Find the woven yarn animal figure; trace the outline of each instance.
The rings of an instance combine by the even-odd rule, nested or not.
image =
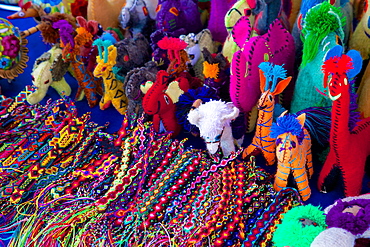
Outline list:
[[[94,107],[98,102],[98,94],[101,95],[103,94],[102,90],[101,79],[94,77],[92,71],[88,70],[83,61],[81,54],[80,48],[86,44],[92,41],[92,34],[82,27],[76,29],[77,34],[72,41],[71,37],[67,38],[69,34],[60,34],[62,39],[65,35],[67,37],[63,38],[71,42],[63,42],[64,45],[62,54],[65,61],[70,62],[74,72],[74,76],[75,76],[79,85],[76,95],[76,100],[82,100],[85,95],[90,107]]]
[[[241,49],[234,54],[231,66],[230,89],[230,96],[235,106],[239,108],[241,112],[247,113],[251,111],[253,107],[257,104],[259,96],[261,95],[259,84],[259,64],[266,61],[281,65],[284,64],[288,75],[293,75],[294,59],[294,43],[293,38],[289,32],[283,27],[279,20],[275,20],[270,26],[269,30],[266,34],[248,39],[250,37],[252,29],[250,28],[249,19],[243,15],[235,25],[233,31],[234,40]]]
[[[355,50],[351,50],[346,54],[342,54],[344,49],[340,46],[336,46],[330,51],[329,51],[323,66],[324,78],[324,88],[327,88],[329,98],[333,101],[332,112],[332,121],[330,133],[330,150],[319,177],[318,182],[319,190],[326,191],[330,190],[333,186],[335,178],[333,175],[333,170],[339,170],[343,179],[345,196],[355,196],[359,195],[361,191],[362,181],[365,171],[366,158],[370,155],[370,118],[363,119],[358,122],[358,113],[351,111],[356,109],[357,105],[353,104],[356,97],[352,92],[352,87],[353,83],[349,80],[354,77],[361,71],[362,63],[362,59],[360,53]]]
[[[122,81],[116,79],[116,77],[112,69],[116,63],[117,53],[117,48],[113,45],[111,41],[107,40],[103,41],[100,39],[96,39],[93,44],[98,46],[99,52],[99,57],[97,57],[97,65],[94,71],[94,76],[98,78],[103,77],[104,89],[105,89],[103,97],[99,104],[101,110],[106,110],[112,103],[119,113],[123,115],[126,110],[128,102],[127,98],[124,92],[124,86]],[[104,48],[104,52],[102,51],[102,47]]]
[[[233,152],[235,152],[234,139],[233,139],[231,126],[230,124],[232,120],[238,117],[239,113],[239,109],[231,103],[227,103],[222,101],[217,101],[211,100],[211,101],[201,104],[193,110],[189,112],[188,117],[189,122],[197,126],[200,131],[200,135],[206,143],[207,148],[210,154],[215,154],[218,150],[220,146],[224,156],[229,156]]]
[[[304,201],[308,200],[311,194],[311,190],[308,183],[308,179],[312,177],[313,173],[311,145],[311,140],[310,135],[304,125],[306,117],[305,112],[297,117],[292,114],[285,115],[285,111],[277,120],[277,122],[272,125],[270,134],[271,138],[276,138],[276,155],[278,163],[277,173],[275,175],[274,190],[279,191],[287,187],[287,183],[289,175],[292,174],[296,182],[299,193]]]
[[[345,19],[342,16],[341,10],[327,2],[323,2],[310,9],[306,15],[302,31],[303,43],[303,54],[302,61],[296,83],[290,109],[293,114],[308,107],[317,106],[331,106],[332,102],[328,99],[320,94],[317,90],[322,91],[324,90],[322,83],[323,75],[320,70],[325,56],[328,51],[339,43],[344,39],[344,34],[343,27],[345,23]]]
[[[256,156],[258,153],[262,153],[266,161],[267,165],[273,165],[275,162],[275,149],[276,151],[275,139],[270,137],[270,129],[272,125],[275,105],[275,97],[285,89],[291,81],[292,77],[286,77],[286,70],[281,66],[266,62],[264,62],[259,65],[260,71],[260,89],[262,93],[258,103],[258,117],[255,135],[250,145],[243,151],[243,159],[250,155]],[[278,82],[279,79],[283,79],[282,80]]]

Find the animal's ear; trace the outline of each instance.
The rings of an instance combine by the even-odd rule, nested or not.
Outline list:
[[[140,85],[140,89],[145,95],[151,87],[152,87],[153,83],[152,81],[148,81],[144,84]]]
[[[234,42],[240,47],[238,48],[242,48],[244,44],[250,37],[252,29],[250,23],[249,18],[245,16],[242,16],[236,23],[232,31],[232,36],[234,40]]]
[[[201,48],[203,47],[207,47],[211,54],[212,53],[216,51],[215,46],[213,40],[212,35],[209,29],[204,29],[196,36],[199,44]]]
[[[87,29],[87,21],[84,17],[80,16],[78,16],[77,15],[76,20],[80,27],[83,27]]]
[[[347,52],[347,55],[352,58],[353,69],[349,70],[347,73],[347,77],[350,79],[354,78],[357,74],[361,71],[362,67],[363,60],[361,54],[356,50],[351,50]]]
[[[200,113],[198,108],[195,109],[190,111],[187,118],[190,123],[194,125],[199,126],[199,120],[201,117]]]
[[[272,95],[277,95],[281,93],[289,84],[292,78],[291,76],[285,79],[280,81],[275,88],[276,89],[272,92]]]
[[[304,127],[304,125],[306,118],[306,114],[304,113],[300,115],[296,118],[299,122],[301,126],[302,129]]]
[[[188,87],[186,90],[183,85],[186,84],[188,84],[188,82],[186,78],[181,77],[176,80],[178,81],[172,81],[169,85],[165,93],[170,97],[173,103],[177,103],[179,99],[179,98],[184,92],[188,90]],[[186,79],[186,83],[185,81]]]
[[[38,66],[40,64],[45,61],[47,61],[51,58],[51,54],[50,52],[46,52],[44,53],[39,57],[35,60],[34,67]]]
[[[259,69],[260,85],[260,89],[262,93],[265,92],[266,78],[263,71],[260,69]]]
[[[58,54],[55,58],[51,66],[50,65],[50,69],[53,81],[58,81],[62,80],[64,76],[67,72],[68,71],[69,63],[68,62],[64,62],[62,58],[62,54]]]
[[[238,117],[239,113],[239,109],[232,104],[234,103],[227,103],[227,107],[230,108],[231,112],[228,114],[222,117],[222,120],[232,120]]]
[[[30,8],[32,6],[32,2],[30,2],[32,1],[28,2],[25,4],[21,6],[21,8],[26,10]]]
[[[283,112],[282,112],[280,116],[278,117],[282,117],[285,116],[288,112],[288,110],[287,110]]]

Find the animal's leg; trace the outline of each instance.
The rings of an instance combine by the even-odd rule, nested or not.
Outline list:
[[[235,152],[235,148],[234,144],[233,139],[231,136],[230,139],[223,139],[220,144],[221,146],[222,151],[224,156],[226,157],[230,155],[233,152]]]
[[[331,148],[319,176],[317,186],[318,184],[318,189],[321,191],[326,192],[326,189],[324,185],[324,182],[326,178],[330,173],[334,167],[336,163],[336,156],[334,151],[333,148]]]
[[[99,104],[101,110],[105,110],[106,109],[110,106],[111,102],[111,98],[108,91],[105,91],[105,92]]]
[[[47,88],[38,88],[36,91],[29,95],[27,95],[27,102],[32,105],[32,104],[36,104],[40,102],[45,96],[47,92]]]
[[[62,96],[62,92],[66,93],[65,94],[65,95],[70,96],[71,92],[71,89],[69,85],[65,80],[63,77],[62,80],[58,81],[54,81],[51,83],[51,87],[53,87],[58,93],[58,94]]]
[[[295,168],[293,171],[293,175],[295,179],[298,189],[299,193],[304,201],[308,200],[311,194],[311,190],[309,186],[307,173],[306,170],[305,166],[304,165],[300,168]]]
[[[280,191],[282,189],[286,188],[287,184],[287,180],[289,176],[291,170],[290,167],[286,166],[284,165],[286,164],[278,164],[278,167],[276,175],[275,174],[274,188],[276,191]]]
[[[258,146],[254,140],[254,138],[252,142],[246,149],[244,149],[242,156],[243,160],[244,159],[248,158],[250,155],[256,155],[260,153],[260,151],[258,147]]]
[[[276,155],[275,150],[272,152],[268,150],[262,150],[262,152],[267,164],[268,165],[270,166],[275,164],[276,159]]]

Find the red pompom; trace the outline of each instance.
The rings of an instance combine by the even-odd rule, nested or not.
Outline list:
[[[183,50],[187,47],[187,43],[179,38],[169,37],[166,36],[157,43],[160,48],[166,50]]]
[[[352,59],[350,56],[346,55],[342,55],[341,57],[335,56],[325,61],[322,67],[323,72],[326,74],[330,73],[333,74],[342,74],[346,73],[350,70],[353,69],[353,64]]]

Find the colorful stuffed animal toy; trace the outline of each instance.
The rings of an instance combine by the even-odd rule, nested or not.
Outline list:
[[[277,97],[288,85],[293,77],[286,77],[286,70],[281,66],[266,62],[264,62],[259,65],[260,71],[260,89],[262,93],[257,106],[258,110],[258,117],[256,131],[251,144],[244,150],[243,155],[244,159],[250,155],[256,156],[258,153],[262,153],[266,161],[267,165],[274,165],[276,157],[276,148],[275,139],[269,136],[273,122],[276,95]]]
[[[21,0],[18,2],[18,6],[22,9],[21,10],[7,17],[7,19],[13,19],[26,18],[33,17],[35,21],[39,23],[40,22],[42,17],[48,15],[48,14],[59,13],[63,13],[70,14],[71,12],[68,1],[38,1],[39,5],[36,3],[37,1],[27,1],[25,4],[25,0]]]
[[[177,136],[181,130],[181,126],[177,122],[175,114],[176,107],[175,103],[178,102],[180,95],[189,90],[189,83],[187,79],[183,77],[180,77],[173,81],[169,83],[170,74],[162,70],[157,73],[156,82],[148,81],[141,86],[141,90],[145,95],[143,99],[143,108],[145,112],[149,115],[153,115],[153,123],[155,131],[160,132],[166,131],[168,132],[172,132],[172,137]]]
[[[178,37],[183,34],[194,33],[199,33],[202,29],[199,11],[198,12],[197,0],[159,0],[156,10],[157,11],[156,24],[157,31],[169,33],[168,34],[173,37]]]
[[[308,179],[312,177],[313,173],[311,146],[311,140],[310,135],[304,125],[306,118],[305,112],[297,117],[291,114],[287,115],[285,111],[271,127],[270,137],[276,140],[276,155],[278,163],[277,172],[275,176],[274,188],[277,192],[287,187],[288,179],[289,175],[292,174],[295,180],[300,195],[304,201],[308,200],[311,194],[311,190],[309,186]]]
[[[279,19],[281,23],[284,27],[286,30],[290,30],[289,21],[286,13],[285,12],[287,6],[283,5],[289,2],[285,1],[279,0],[278,1],[274,0],[261,0],[263,1],[258,1],[257,0],[258,4],[262,5],[259,9],[258,13],[256,13],[255,20],[253,27],[253,28],[256,32],[258,35],[262,35],[268,32],[269,26],[277,19]]]
[[[290,109],[293,114],[308,107],[317,106],[331,106],[332,102],[328,99],[322,96],[317,90],[321,91],[325,90],[322,85],[323,75],[320,70],[323,62],[323,59],[328,51],[344,39],[344,33],[343,28],[345,21],[339,8],[333,6],[327,2],[323,2],[310,9],[305,17],[302,32],[303,36],[303,57],[295,87]]]
[[[310,204],[294,207],[284,214],[282,216],[282,222],[276,225],[276,229],[273,235],[272,241],[276,247],[294,246],[295,247],[310,247],[312,242],[321,232],[325,230],[327,226],[325,222],[325,215],[321,208]],[[326,246],[325,244],[320,246]]]
[[[87,13],[87,19],[90,20],[94,20],[101,24],[104,30],[105,30],[109,27],[110,27],[114,28],[119,27],[119,22],[118,18],[120,14],[121,9],[125,6],[126,2],[126,0],[89,0],[88,2]]]
[[[2,30],[0,34],[0,78],[4,78],[10,81],[16,77],[20,74],[24,72],[24,70],[27,66],[26,62],[28,61],[28,48],[26,48],[27,40],[21,37],[21,34],[18,28],[15,27],[8,21],[6,19],[0,18],[0,30]]]
[[[81,56],[81,47],[88,44],[92,41],[92,34],[82,27],[76,28],[77,35],[74,37],[67,33],[60,33],[61,37],[67,36],[61,39],[69,42],[67,43],[63,43],[63,53],[62,51],[63,58],[66,62],[70,62],[73,69],[74,75],[78,82],[79,86],[78,90],[76,94],[76,100],[82,100],[85,95],[90,107],[94,107],[98,102],[98,94],[101,95],[103,94],[102,85],[102,79],[94,77],[92,72],[86,68],[86,67]]]
[[[115,67],[116,68],[114,72],[123,78],[131,70],[138,67],[145,66],[143,65],[151,59],[150,47],[148,41],[141,33],[132,38],[126,38],[116,43],[115,45],[117,48],[117,61]]]
[[[259,84],[259,71],[258,67],[261,62],[268,61],[278,65],[284,64],[288,76],[293,74],[294,58],[294,43],[293,38],[289,32],[285,30],[279,20],[277,20],[270,26],[270,30],[265,34],[260,36],[249,38],[252,30],[250,26],[250,22],[248,18],[243,16],[235,25],[233,31],[234,40],[241,49],[234,54],[231,66],[230,91],[231,99],[235,106],[239,108],[241,112],[247,113],[251,111],[253,107],[257,104],[258,99],[261,94]]]
[[[143,114],[142,100],[144,96],[140,89],[141,82],[151,81],[155,81],[158,70],[155,62],[151,61],[146,63],[144,67],[139,68],[135,68],[128,73],[124,80],[124,90],[126,95],[128,99],[127,114],[131,119],[135,119]]]
[[[370,240],[370,194],[367,194],[359,196],[353,197],[348,197],[338,200],[333,204],[329,206],[324,210],[326,215],[326,221],[328,228],[319,234],[314,240],[311,245],[311,247],[331,246],[342,247],[349,247],[353,246],[364,247],[369,246]]]
[[[93,73],[95,77],[99,78],[103,78],[104,88],[104,94],[99,104],[101,110],[105,110],[112,104],[121,115],[125,114],[128,102],[127,98],[124,92],[123,82],[116,79],[115,75],[112,70],[114,65],[116,64],[117,52],[117,48],[113,45],[111,41],[107,40],[104,41],[100,39],[96,39],[93,44],[97,46],[99,50],[99,57],[97,57],[97,65]],[[104,48],[104,52],[102,51]]]
[[[196,35],[193,33],[186,35],[180,35],[180,39],[184,40],[187,44],[185,50],[187,53],[190,60],[191,67],[194,71],[195,76],[200,79],[204,80],[203,73],[203,65],[204,59],[202,51],[204,48],[208,49],[211,53],[215,53],[217,50],[217,46],[213,41],[211,32],[206,28]]]
[[[236,2],[238,0],[214,0],[211,2],[210,17],[210,18],[208,22],[208,26],[207,28],[211,31],[213,39],[223,44],[228,34],[226,29],[225,28],[224,18],[227,13],[233,6]],[[256,4],[256,0],[247,0],[249,6],[255,6]]]
[[[27,102],[30,104],[35,104],[40,102],[45,96],[48,90],[49,86],[53,87],[57,91],[60,96],[65,95],[69,96],[71,93],[71,88],[65,80],[63,76],[68,71],[69,63],[64,62],[62,59],[62,49],[58,45],[54,45],[48,52],[46,52],[42,55],[35,61],[33,69],[32,74],[31,73],[33,83],[37,88],[37,90],[31,94],[27,95]]]
[[[128,29],[133,36],[139,33],[143,34],[147,39],[153,31],[155,23],[156,15],[155,8],[158,4],[158,0],[153,1],[135,0],[128,0],[125,5],[122,9],[119,18],[120,26],[124,29]],[[151,6],[146,6],[148,2]],[[148,7],[152,7],[150,12]]]
[[[215,92],[218,97],[224,101],[230,101],[229,88],[229,64],[225,57],[220,53],[216,54],[212,54],[207,48],[204,48],[202,52],[205,61],[203,63],[204,85],[205,85]]]
[[[206,103],[201,104],[193,110],[190,111],[188,115],[188,119],[190,123],[198,127],[200,131],[200,135],[206,143],[206,147],[210,154],[215,154],[218,150],[220,146],[224,156],[228,156],[235,151],[234,140],[230,123],[234,119],[238,117],[239,113],[239,109],[231,103],[227,103],[222,101],[216,101],[212,100]]]
[[[174,77],[178,76],[183,72],[187,70],[187,63],[189,60],[188,56],[185,50],[187,46],[186,42],[178,38],[169,37],[165,37],[159,41],[158,44],[159,48],[160,48],[167,51],[167,55],[170,62],[170,63],[167,69],[167,73]]]
[[[344,192],[346,196],[355,196],[360,194],[362,185],[362,181],[365,171],[366,158],[370,155],[370,139],[365,137],[370,136],[370,118],[368,118],[358,121],[359,113],[353,111],[357,109],[355,101],[356,96],[352,93],[353,82],[349,79],[355,77],[361,69],[362,65],[362,59],[360,53],[354,50],[350,50],[347,54],[342,54],[343,50],[342,46],[336,46],[328,52],[323,66],[324,78],[324,88],[327,88],[329,98],[333,101],[332,112],[332,121],[330,135],[330,151],[322,169],[318,181],[318,188],[322,191],[327,191],[331,189],[335,183],[336,179],[333,172],[339,170],[342,176],[344,184]]]
[[[255,15],[253,14],[254,10],[249,4],[249,2],[253,3],[252,6],[255,5],[253,1],[243,0],[239,0],[234,4],[226,14],[224,20],[226,29],[228,33],[228,34],[225,41],[223,45],[222,51],[223,55],[227,58],[230,63],[232,62],[233,54],[240,49],[236,43],[234,41],[232,31],[234,26],[239,19],[243,16],[245,16],[249,18],[250,22],[250,26],[253,26],[254,24]],[[249,29],[249,26],[245,27]]]

